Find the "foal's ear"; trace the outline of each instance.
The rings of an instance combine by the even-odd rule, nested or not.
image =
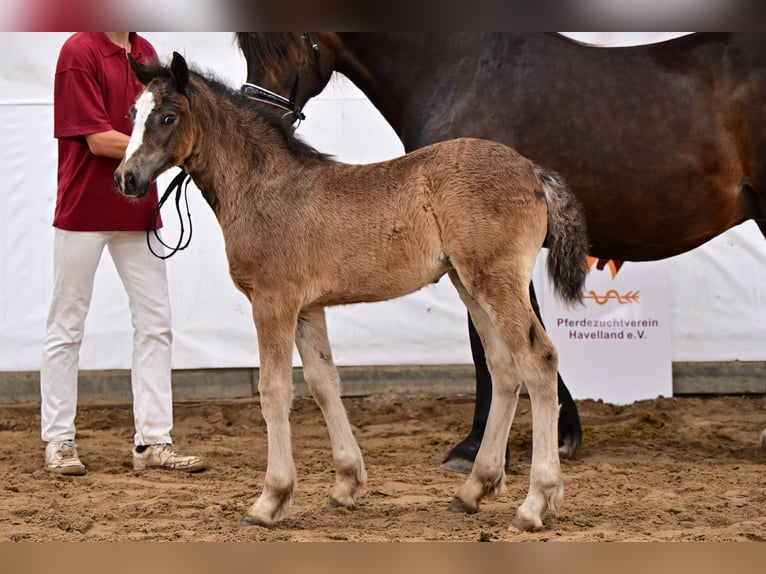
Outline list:
[[[189,81],[189,72],[187,64],[182,55],[177,52],[174,52],[171,64],[171,75],[174,87],[179,91],[183,93],[184,92]]]
[[[157,66],[146,65],[141,63],[133,58],[129,53],[128,55],[130,66],[140,83],[145,86],[149,84],[152,79],[157,76]]]

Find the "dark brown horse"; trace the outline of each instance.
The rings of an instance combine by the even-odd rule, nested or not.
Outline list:
[[[766,231],[766,131],[766,37],[761,34],[703,33],[646,46],[611,48],[589,47],[555,34],[479,33],[292,33],[270,34],[240,33],[237,38],[248,64],[248,80],[287,97],[286,107],[297,111],[326,85],[333,71],[342,72],[367,95],[400,137],[407,151],[460,135],[498,140],[562,174],[584,207],[593,254],[598,258],[639,261],[659,259],[682,253],[747,220],[754,219],[762,231]],[[491,382],[478,336],[470,325],[470,336],[477,375],[476,408],[471,434],[448,454],[446,465],[457,470],[468,466],[480,442],[489,409]],[[559,376],[559,398],[562,403],[558,437],[564,454],[580,445],[580,426],[576,408]]]
[[[251,300],[260,356],[259,391],[268,437],[268,458],[264,491],[247,513],[246,523],[271,525],[288,511],[296,480],[289,419],[292,397],[292,348],[297,344],[307,383],[327,422],[336,472],[330,506],[352,507],[367,478],[363,459],[340,398],[340,382],[326,334],[325,306],[384,300],[410,293],[448,273],[465,304],[487,349],[494,380],[493,406],[472,472],[450,506],[455,511],[476,512],[482,499],[496,494],[505,484],[504,453],[522,382],[526,383],[532,407],[534,440],[528,494],[513,523],[523,530],[540,529],[545,512],[563,499],[557,443],[556,350],[533,311],[528,292],[534,262],[544,242],[550,250],[548,271],[559,295],[568,303],[580,300],[586,272],[587,241],[583,216],[574,198],[557,175],[538,167],[515,151],[497,142],[465,138],[434,144],[394,160],[368,165],[351,165],[333,161],[296,139],[273,108],[254,102],[214,80],[189,70],[183,57],[176,53],[169,69],[130,62],[139,80],[147,86],[133,107],[134,130],[124,158],[115,174],[115,186],[125,195],[142,198],[157,175],[173,166],[182,166],[200,188],[222,227],[232,281]]]

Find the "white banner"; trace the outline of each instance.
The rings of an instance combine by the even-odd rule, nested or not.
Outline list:
[[[3,127],[0,149],[4,174],[0,186],[0,371],[39,370],[46,316],[52,290],[52,219],[56,190],[56,143],[52,136],[53,73],[59,49],[69,33],[0,34],[0,123]],[[668,260],[672,325],[672,358],[676,361],[766,361],[766,242],[755,224],[749,221],[691,252]],[[258,366],[256,336],[247,299],[235,289],[228,275],[220,228],[196,189],[189,187],[195,236],[189,249],[168,261],[174,325],[174,369]],[[344,365],[470,363],[465,312],[448,280],[392,302],[328,309],[328,326],[337,362]],[[343,161],[359,163],[383,160],[403,153],[396,135],[360,91],[340,77],[306,107],[306,118],[298,132],[311,144]],[[635,351],[618,356],[614,373],[605,371],[604,356],[585,359],[581,349],[567,350],[569,328],[554,334],[562,352],[560,367],[575,397],[608,398],[613,391],[638,392],[649,398],[666,392],[651,386],[660,379],[652,374],[627,380],[659,352],[671,353],[666,320],[659,316],[660,327],[623,326],[623,339],[587,341],[609,345],[604,352],[616,358],[628,340]],[[130,367],[132,331],[126,297],[108,254],[99,268],[81,356],[81,369],[124,369]],[[245,65],[230,33],[147,33],[164,61],[177,49],[202,70],[211,70],[234,87],[245,79]],[[650,352],[628,336],[629,329],[636,338],[645,329],[648,343],[660,334],[667,344]],[[617,276],[653,273],[654,262],[623,265]],[[165,216],[167,241],[174,241],[178,225],[171,207]],[[578,35],[595,43],[616,43],[625,36],[613,34]],[[548,327],[555,330],[556,317],[549,295],[543,302]],[[594,371],[581,376],[569,372],[585,365]],[[639,287],[641,304],[647,304],[647,287]],[[541,298],[548,280],[536,281]],[[658,40],[656,34],[641,34],[644,40]],[[614,332],[615,325],[590,330]],[[612,298],[601,311],[616,306]]]
[[[559,371],[574,397],[599,399],[616,404],[626,404],[638,400],[672,395],[671,325],[667,262],[631,263],[589,259],[590,269],[586,282],[584,305],[567,308],[554,297],[549,281],[543,281],[545,253],[539,259],[535,271],[537,291],[545,325],[560,352]]]

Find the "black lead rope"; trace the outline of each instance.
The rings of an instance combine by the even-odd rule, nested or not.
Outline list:
[[[174,178],[168,186],[153,212],[146,230],[147,244],[152,254],[157,258],[165,260],[188,247],[192,237],[192,225],[190,212],[188,202],[188,194],[187,192],[191,177],[182,167],[181,170]],[[158,232],[157,223],[157,219],[162,207],[167,201],[174,190],[176,192],[175,203],[180,225],[180,233],[177,246],[170,246],[163,241]],[[188,237],[184,244],[184,237],[185,233],[184,220],[181,210],[180,200],[183,194],[186,208],[186,218],[188,219],[189,229]],[[171,251],[164,255],[158,254],[153,248],[151,242],[151,237],[152,233],[163,247]]]

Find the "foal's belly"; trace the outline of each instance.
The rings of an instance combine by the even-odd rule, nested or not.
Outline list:
[[[372,269],[353,269],[353,262],[349,262],[351,269],[338,271],[330,281],[310,280],[307,287],[306,306],[330,306],[356,303],[385,301],[413,293],[428,284],[436,282],[451,268],[446,257],[439,255],[429,258],[428,262],[404,262],[396,266],[385,265]]]

